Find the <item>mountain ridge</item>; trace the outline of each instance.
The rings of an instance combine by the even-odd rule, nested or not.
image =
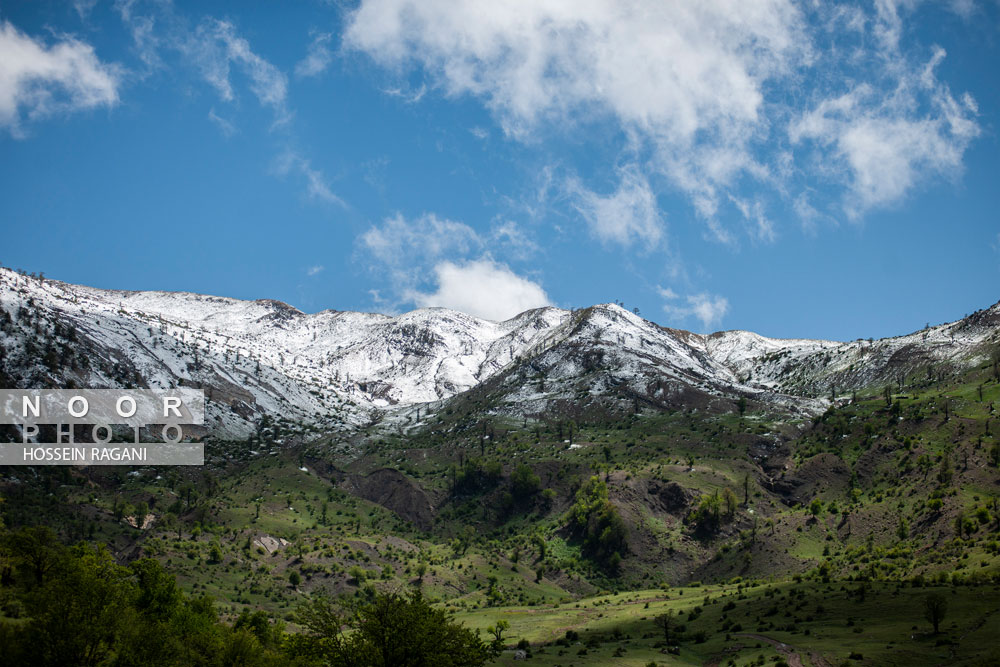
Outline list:
[[[926,366],[968,365],[1000,341],[1000,303],[957,321],[890,338],[844,342],[808,339],[775,339],[740,329],[701,334],[656,324],[613,303],[568,310],[549,306],[529,310],[499,323],[445,308],[422,308],[397,315],[331,310],[308,313],[274,299],[245,300],[186,292],[106,290],[28,276],[0,268],[0,301],[8,323],[1,334],[4,375],[29,386],[203,386],[208,391],[213,427],[232,436],[247,432],[263,414],[283,414],[295,420],[352,429],[419,406],[438,406],[493,379],[504,378],[498,403],[508,413],[540,414],[554,401],[587,393],[596,401],[665,407],[699,396],[693,403],[723,409],[740,397],[785,410],[815,414],[841,392],[892,380]],[[48,363],[52,355],[97,360],[87,367]]]

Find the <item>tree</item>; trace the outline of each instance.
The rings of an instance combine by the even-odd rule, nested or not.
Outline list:
[[[508,630],[510,626],[509,622],[503,619],[498,619],[495,624],[487,628],[487,633],[494,635],[493,645],[498,648],[502,649],[503,643],[503,633]]]
[[[515,502],[525,502],[531,499],[537,494],[540,489],[540,479],[538,475],[534,473],[528,465],[522,463],[515,468],[511,475],[511,489],[514,496]]]
[[[62,559],[60,568],[24,598],[24,602],[30,621],[24,639],[24,660],[7,660],[8,648],[4,648],[5,664],[58,665],[95,665],[101,663],[114,649],[126,626],[129,616],[127,605],[133,594],[132,584],[128,579],[128,570],[116,564],[106,549],[81,546],[72,550]]]
[[[810,512],[813,517],[818,517],[822,510],[823,506],[823,502],[819,498],[815,498],[810,504],[809,509]]]
[[[419,562],[416,567],[417,580],[419,585],[423,585],[423,580],[428,568],[427,564],[424,562]]]
[[[61,551],[61,546],[50,528],[43,526],[24,527],[18,531],[7,536],[7,545],[15,560],[20,565],[33,576],[35,585],[42,584],[46,576],[59,560]]]
[[[354,604],[341,616],[329,599],[317,596],[298,611],[298,621],[306,631],[288,641],[291,655],[320,660],[333,667],[414,667],[426,665],[445,667],[479,667],[500,654],[497,648],[482,641],[478,634],[456,622],[447,612],[432,608],[418,590],[406,595],[376,593],[372,601]]]
[[[737,408],[739,412],[741,418],[743,418],[747,407],[747,402],[745,397],[740,396],[737,402]]]
[[[582,538],[584,553],[591,557],[606,569],[613,572],[617,567],[627,546],[627,530],[614,505],[610,502],[606,483],[594,475],[577,490],[576,499],[567,516],[569,527],[575,534]]]
[[[134,605],[151,619],[163,620],[168,618],[175,613],[182,601],[182,592],[177,586],[174,577],[165,570],[159,561],[149,558],[144,558],[132,562],[129,567],[137,582],[138,592]]]
[[[538,559],[543,560],[547,557],[547,542],[544,536],[541,532],[536,532],[532,535],[531,539],[539,554]]]
[[[669,609],[664,613],[659,615],[654,618],[654,625],[664,633],[664,642],[669,644],[671,631],[675,624],[675,613],[673,609]]]
[[[938,593],[930,593],[924,600],[924,610],[926,620],[932,624],[934,629],[934,634],[939,634],[939,626],[946,614],[947,610],[947,601],[945,597]]]
[[[946,453],[942,458],[937,477],[939,483],[943,486],[947,486],[951,484],[953,476],[953,470],[950,459],[950,456]]]
[[[717,492],[701,496],[698,507],[692,514],[691,518],[696,524],[700,530],[705,530],[714,531],[719,528],[721,516],[721,501]]]
[[[738,502],[736,494],[728,487],[723,490],[722,500],[725,507],[726,515],[730,520],[734,516],[737,508]]]
[[[297,588],[301,582],[301,577],[300,573],[296,570],[290,570],[288,575],[289,583],[293,588]]]

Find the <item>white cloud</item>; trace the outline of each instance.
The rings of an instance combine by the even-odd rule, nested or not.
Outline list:
[[[682,320],[693,316],[701,322],[703,330],[707,331],[719,324],[730,308],[727,299],[721,296],[704,293],[685,296],[683,304],[671,303],[664,304],[663,309],[668,315]],[[675,292],[667,288],[660,288],[659,293],[665,298],[671,301],[677,301],[681,297]]]
[[[311,198],[342,207],[347,209],[347,203],[330,189],[322,172],[312,167],[311,162],[294,151],[288,150],[279,157],[274,166],[274,172],[280,176],[285,176],[291,173],[298,173],[305,179],[307,195]]]
[[[962,18],[967,20],[971,18],[978,10],[975,0],[950,0],[949,7],[953,12]]]
[[[382,93],[399,98],[406,104],[416,104],[423,98],[427,91],[426,85],[421,85],[416,90],[412,90],[408,87],[395,87],[383,89]]]
[[[92,10],[97,3],[97,0],[73,0],[73,5],[79,17],[82,21],[86,21],[89,17]]]
[[[325,267],[321,265],[311,266],[307,271],[307,275],[311,277],[315,276],[322,272]]]
[[[818,222],[825,218],[810,202],[808,194],[804,193],[800,193],[795,199],[793,203],[793,210],[795,214],[799,219],[802,228],[806,233],[813,234],[817,231]]]
[[[659,295],[663,298],[668,300],[672,300],[677,299],[679,295],[672,289],[668,287],[657,286],[657,291]]]
[[[495,321],[505,320],[529,309],[550,305],[547,295],[539,284],[516,275],[506,265],[485,258],[463,264],[456,264],[449,261],[440,262],[434,267],[437,289],[430,294],[412,290],[406,294],[406,299],[421,307],[443,307],[461,311],[474,316]]]
[[[508,256],[518,259],[526,259],[534,255],[539,251],[539,247],[522,226],[511,220],[503,220],[493,225],[490,231],[489,242],[503,248]]]
[[[208,117],[220,130],[227,139],[238,132],[238,130],[232,122],[216,114],[215,109],[211,108],[208,113]]]
[[[0,126],[7,129],[16,136],[20,136],[22,123],[58,114],[96,108],[101,106],[112,107],[119,102],[120,69],[115,65],[100,62],[91,45],[70,37],[64,37],[51,46],[22,32],[5,20],[0,26]]]
[[[332,33],[322,33],[314,36],[309,46],[306,57],[295,66],[295,74],[299,77],[313,77],[323,73],[332,61],[333,55],[329,45],[332,39]]]
[[[484,3],[443,0],[366,0],[348,15],[344,46],[366,52],[379,63],[402,72],[413,64],[424,68],[447,95],[473,95],[484,100],[509,135],[526,136],[548,121],[560,125],[582,116],[606,115],[653,146],[657,166],[675,183],[710,208],[718,190],[743,173],[760,169],[748,153],[748,142],[767,126],[763,114],[765,83],[812,57],[799,8],[791,0],[671,2],[538,0],[529,4],[512,0]]]
[[[967,94],[957,101],[946,85],[938,82],[934,73],[935,67],[945,56],[943,49],[937,48],[929,61],[921,67],[896,70],[897,84],[892,95],[885,95],[868,84],[861,84],[844,94],[826,99],[793,121],[788,130],[792,143],[800,144],[807,140],[831,151],[836,164],[846,175],[848,186],[845,210],[854,219],[873,208],[884,207],[898,203],[917,185],[934,176],[953,177],[961,172],[965,149],[981,130],[976,121],[977,108],[974,100]]]
[[[759,199],[749,200],[730,195],[730,199],[740,212],[748,226],[750,237],[759,242],[772,242],[776,239],[773,223],[764,212],[763,204]]]
[[[548,303],[543,291],[535,283],[514,274],[507,264],[494,258],[498,253],[508,260],[526,260],[540,251],[529,232],[512,220],[495,220],[487,232],[480,233],[467,224],[429,213],[410,219],[398,214],[370,228],[358,238],[358,246],[371,270],[386,281],[388,290],[380,290],[377,306],[392,309],[412,303],[422,306],[438,305],[449,307],[490,319],[503,319],[531,307]],[[496,304],[479,304],[474,290],[481,290],[486,285],[496,292]],[[470,281],[464,289],[461,283],[464,278]]]
[[[231,65],[236,64],[250,80],[250,88],[262,106],[270,107],[274,111],[276,123],[286,122],[290,116],[287,107],[287,77],[276,67],[251,49],[247,40],[239,36],[231,23],[215,19],[207,19],[199,25],[192,41],[184,48],[192,53],[207,82],[215,88],[223,100],[233,101],[234,93],[230,78]]]
[[[787,207],[794,208],[795,190],[830,182],[845,192],[844,207],[852,217],[900,201],[931,176],[950,175],[960,171],[967,146],[979,133],[973,99],[954,95],[933,74],[943,50],[928,60],[924,52],[911,47],[915,31],[907,30],[910,15],[926,4],[918,0],[879,0],[863,5],[834,5],[777,0],[703,0],[699,2],[649,2],[642,0],[539,0],[529,3],[501,0],[485,4],[468,0],[365,0],[345,18],[344,48],[364,52],[405,83],[414,69],[423,70],[429,85],[449,96],[470,96],[482,101],[508,135],[531,142],[545,133],[590,132],[584,125],[612,121],[621,131],[627,154],[647,181],[655,173],[686,194],[713,238],[732,245],[737,239],[719,216],[721,203],[733,196],[747,200],[749,188],[762,184],[773,188]],[[588,221],[597,237],[608,243],[648,241],[658,227],[649,217],[598,217],[592,204]],[[768,241],[776,234],[769,216],[751,202],[744,217],[746,231],[753,240]],[[623,178],[622,195],[582,198],[607,209],[643,188]],[[951,10],[968,15],[972,0],[950,0]],[[799,165],[807,141],[812,153]],[[845,89],[830,94],[838,81]],[[877,173],[884,162],[886,178]]]
[[[231,80],[233,68],[249,80],[249,88],[260,104],[273,112],[275,125],[282,125],[292,118],[287,104],[288,90],[287,76],[277,67],[252,49],[248,41],[238,33],[237,28],[228,21],[205,16],[194,28],[185,17],[175,12],[172,2],[143,2],[139,0],[118,0],[115,5],[124,25],[130,30],[136,51],[150,71],[165,67],[162,52],[172,52],[178,54],[186,65],[194,67],[224,102],[238,102],[238,96]]]
[[[481,249],[482,242],[478,234],[468,225],[428,214],[409,220],[398,214],[385,220],[381,226],[374,226],[360,236],[359,243],[379,262],[396,271],[419,270],[446,256],[462,255]]]
[[[629,247],[635,240],[654,247],[662,238],[664,225],[657,206],[656,198],[647,180],[636,166],[632,165],[619,170],[620,181],[617,190],[612,194],[601,196],[587,189],[575,178],[568,180],[567,188],[573,200],[573,204],[587,222],[592,234],[605,243],[613,242]]]

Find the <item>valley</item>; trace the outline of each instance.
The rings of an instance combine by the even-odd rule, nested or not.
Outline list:
[[[996,664],[992,638],[1000,628],[1000,446],[996,408],[1000,401],[1000,305],[899,338],[845,343],[767,339],[742,331],[703,336],[657,326],[614,304],[567,312],[548,308],[495,324],[448,311],[417,311],[396,317],[333,313],[306,315],[272,303],[157,293],[110,293],[13,275],[4,270],[1,372],[6,386],[198,386],[207,393],[208,430],[189,433],[207,443],[204,467],[37,467],[0,470],[6,561],[17,565],[46,528],[60,543],[104,544],[119,565],[155,559],[188,596],[209,596],[223,624],[257,611],[292,633],[301,631],[301,606],[318,595],[356,602],[413,590],[473,630],[508,622],[495,664],[581,665],[726,664]],[[939,633],[925,621],[923,605],[932,594],[946,597],[949,609]],[[17,623],[24,611],[13,586],[2,589],[4,622]],[[6,426],[0,436],[15,442],[20,435]],[[671,615],[666,635],[656,618]]]

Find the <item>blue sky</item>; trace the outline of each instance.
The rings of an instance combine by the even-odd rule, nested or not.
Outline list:
[[[798,3],[785,1],[463,3],[450,0],[270,3],[77,0],[73,2],[0,2],[0,263],[103,288],[185,290],[236,297],[280,299],[309,312],[328,308],[390,312],[440,304],[498,320],[535,305],[577,307],[617,300],[660,324],[701,331],[742,328],[773,336],[847,339],[898,334],[965,315],[1000,299],[1000,154],[997,137],[1000,102],[1000,2],[989,0]]]

